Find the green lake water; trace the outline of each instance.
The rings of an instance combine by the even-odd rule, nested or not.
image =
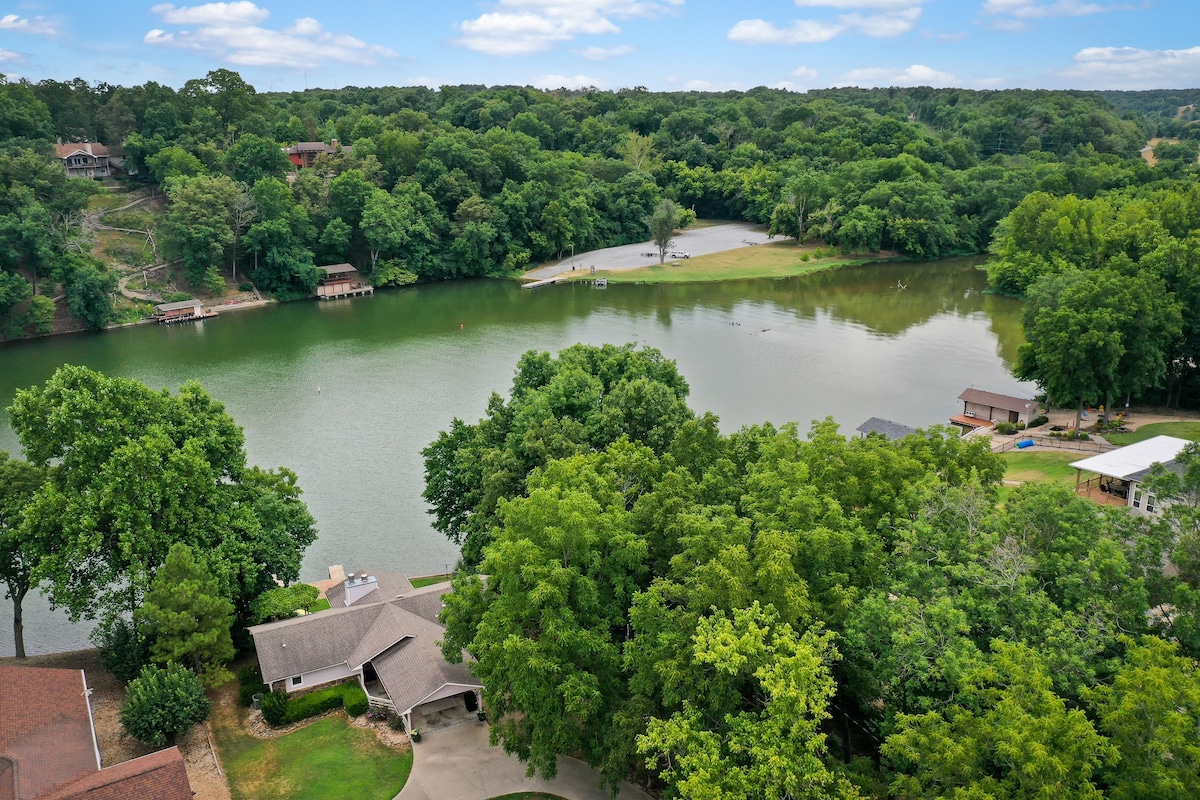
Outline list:
[[[1021,340],[1018,300],[984,293],[986,281],[974,258],[925,263],[869,265],[790,279],[671,285],[560,285],[529,291],[510,281],[461,282],[415,287],[330,303],[302,302],[228,313],[205,323],[170,327],[152,325],[0,345],[0,408],[8,406],[16,390],[42,381],[67,362],[173,389],[186,380],[199,379],[244,428],[250,463],[296,470],[321,534],[304,559],[304,579],[323,578],[329,564],[418,574],[444,571],[456,560],[456,549],[430,527],[421,493],[423,482],[420,450],[456,416],[474,422],[483,413],[490,391],[507,392],[517,357],[528,348],[553,351],[574,343],[647,343],[674,359],[690,384],[692,409],[717,413],[726,432],[750,423],[799,421],[804,430],[812,420],[832,415],[848,433],[871,415],[915,426],[943,423],[961,407],[956,396],[969,386],[1007,393],[1030,391],[1009,373]],[[36,596],[26,600],[26,643],[31,654],[87,646],[85,626],[73,626]],[[0,655],[11,655],[11,606],[0,604]],[[0,450],[20,452],[6,415],[0,414]]]

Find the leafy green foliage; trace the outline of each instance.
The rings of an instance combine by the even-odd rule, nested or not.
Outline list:
[[[655,206],[654,210],[645,220],[646,226],[650,229],[651,239],[659,253],[660,263],[664,262],[667,251],[672,247],[674,231],[679,226],[681,210],[677,203],[669,199],[664,199]]]
[[[38,490],[25,515],[35,535],[55,544],[35,573],[50,584],[53,603],[66,607],[74,618],[134,613],[173,543],[181,542],[204,554],[222,595],[244,615],[252,599],[274,585],[274,576],[290,582],[297,579],[302,552],[316,538],[312,518],[300,499],[295,476],[287,470],[268,471],[246,465],[241,429],[197,383],[185,384],[177,395],[153,391],[137,381],[107,377],[82,367],[62,367],[44,384],[19,392],[8,412],[30,462],[49,468],[49,480]]]
[[[292,696],[282,692],[274,692],[264,695],[261,699],[261,708],[265,721],[274,726],[282,726],[301,721],[333,709],[345,706],[349,716],[358,716],[366,712],[368,705],[366,694],[357,683],[347,683]]]
[[[123,683],[127,684],[139,675],[142,669],[151,663],[150,643],[132,622],[118,616],[110,616],[100,622],[91,634],[92,641],[98,646],[102,663],[107,671]]]
[[[141,607],[134,615],[149,643],[151,656],[156,663],[177,662],[188,665],[211,686],[219,685],[230,676],[224,665],[236,655],[230,633],[234,618],[234,604],[220,595],[216,581],[202,563],[197,562],[191,549],[180,541],[171,546],[164,563],[157,571]]]
[[[52,543],[38,538],[24,520],[25,510],[46,478],[46,471],[19,459],[11,459],[6,452],[0,450],[0,577],[5,583],[5,596],[13,601],[15,654],[19,658],[25,658],[23,634],[22,603],[29,591],[38,584],[33,574]]]
[[[176,663],[168,663],[165,668],[149,664],[127,687],[127,699],[120,712],[120,720],[127,733],[145,744],[157,747],[173,744],[176,737],[207,718],[211,707],[199,677],[195,673]]]
[[[272,588],[258,596],[251,604],[251,613],[250,620],[252,624],[260,624],[296,616],[299,611],[307,611],[317,602],[319,590],[311,584],[298,583],[290,586]]]

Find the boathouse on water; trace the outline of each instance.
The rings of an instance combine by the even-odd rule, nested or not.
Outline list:
[[[317,267],[324,273],[316,290],[316,296],[321,300],[373,293],[373,286],[362,284],[358,279],[358,270],[348,263]]]
[[[193,299],[189,300],[167,303],[157,305],[155,315],[160,324],[167,324],[196,321],[217,316],[217,312],[205,309],[203,301]]]

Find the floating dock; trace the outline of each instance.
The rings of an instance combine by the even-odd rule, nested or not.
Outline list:
[[[538,280],[523,284],[522,288],[527,289],[533,289],[540,288],[558,283],[565,279],[561,276],[556,276],[554,277]]]
[[[158,319],[159,324],[171,325],[201,321],[219,316],[219,312],[205,308],[201,313],[182,316],[160,316]]]

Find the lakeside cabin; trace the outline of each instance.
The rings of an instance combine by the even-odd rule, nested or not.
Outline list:
[[[218,316],[218,312],[205,308],[202,300],[194,299],[190,300],[167,303],[157,305],[154,316],[160,324],[170,324],[199,321],[209,318]]]
[[[1038,405],[1034,399],[1019,398],[972,388],[968,388],[960,394],[958,399],[963,402],[963,412],[950,418],[951,423],[968,431],[982,427],[994,427],[995,423],[1007,422],[1028,424],[1037,411]]]
[[[373,286],[362,284],[358,279],[358,270],[347,262],[342,264],[328,265],[317,267],[324,272],[316,291],[316,297],[321,300],[325,300],[373,293]]]
[[[1141,485],[1156,464],[1179,473],[1183,469],[1175,460],[1190,442],[1176,437],[1161,435],[1070,463],[1076,470],[1076,493],[1104,505],[1126,506],[1134,516],[1160,516],[1163,506],[1155,496]],[[1096,477],[1083,480],[1083,472],[1095,473]]]

